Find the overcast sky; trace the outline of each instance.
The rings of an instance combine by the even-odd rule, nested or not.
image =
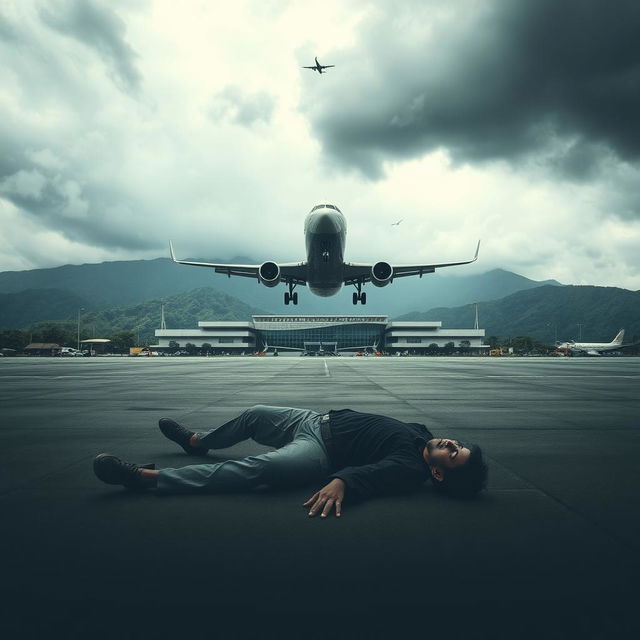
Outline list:
[[[166,256],[171,238],[180,258],[228,259],[237,256],[288,261],[304,259],[303,219],[313,205],[326,200],[340,207],[348,220],[347,259],[356,261],[429,262],[471,258],[478,238],[483,238],[479,262],[450,270],[467,274],[501,267],[532,278],[640,289],[640,2],[633,0],[531,0],[299,1],[268,0],[221,2],[198,0],[0,0],[0,271]],[[337,66],[321,76],[300,66],[313,64],[313,58]]]

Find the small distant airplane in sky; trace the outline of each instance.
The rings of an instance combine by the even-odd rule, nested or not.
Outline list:
[[[315,66],[305,66],[301,68],[316,70],[320,74],[324,73],[324,69],[328,68],[335,67],[335,65],[321,65],[318,61],[317,57],[315,57]]]
[[[399,226],[399,224],[404,220],[402,219],[401,219],[396,222],[392,223],[391,226]]]

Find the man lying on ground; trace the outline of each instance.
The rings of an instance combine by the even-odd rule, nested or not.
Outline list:
[[[403,422],[387,416],[357,412],[347,409],[320,414],[312,410],[256,405],[244,411],[241,415],[210,431],[195,433],[166,417],[158,422],[164,436],[179,444],[189,456],[206,456],[209,450],[224,449],[248,438],[276,449],[266,453],[239,459],[156,470],[154,465],[137,465],[103,452],[94,459],[94,473],[104,482],[138,490],[156,489],[165,494],[188,493],[213,493],[247,491],[261,486],[288,487],[329,481],[302,505],[309,508],[309,516],[319,514],[324,518],[335,509],[336,516],[341,516],[343,501],[354,502],[370,497],[405,493],[419,488],[429,477],[439,491],[455,497],[473,497],[486,487],[488,470],[479,446],[444,438],[434,438],[424,425]]]

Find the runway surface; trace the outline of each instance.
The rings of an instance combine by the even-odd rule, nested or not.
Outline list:
[[[638,631],[632,615],[637,602],[640,552],[640,358],[231,358],[0,358],[0,485],[3,625],[16,637],[55,631],[77,638],[118,628],[111,637],[134,637],[142,633],[183,632],[190,637],[284,637],[286,631],[299,638],[425,636],[442,632],[451,637],[603,638]],[[216,426],[256,403],[310,408],[321,412],[345,407],[423,423],[435,434],[480,443],[489,458],[490,490],[477,502],[459,502],[435,495],[428,485],[417,495],[378,499],[345,509],[342,518],[310,519],[301,504],[319,487],[236,495],[160,496],[132,493],[98,482],[90,466],[96,453],[107,451],[133,461],[173,467],[196,462],[159,434],[157,420],[168,415],[197,431]],[[264,447],[250,441],[213,454],[212,460],[266,451]]]

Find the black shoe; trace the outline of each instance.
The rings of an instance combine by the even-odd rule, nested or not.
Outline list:
[[[183,427],[173,420],[169,418],[163,418],[159,420],[159,427],[164,436],[180,445],[188,455],[206,455],[208,449],[204,447],[194,447],[189,444],[191,438],[195,433]]]
[[[125,462],[112,454],[103,453],[96,456],[93,463],[94,474],[102,481],[108,484],[122,485],[130,489],[146,489],[150,487],[143,480],[140,469],[154,469],[156,465],[152,464],[138,465],[134,463]]]

